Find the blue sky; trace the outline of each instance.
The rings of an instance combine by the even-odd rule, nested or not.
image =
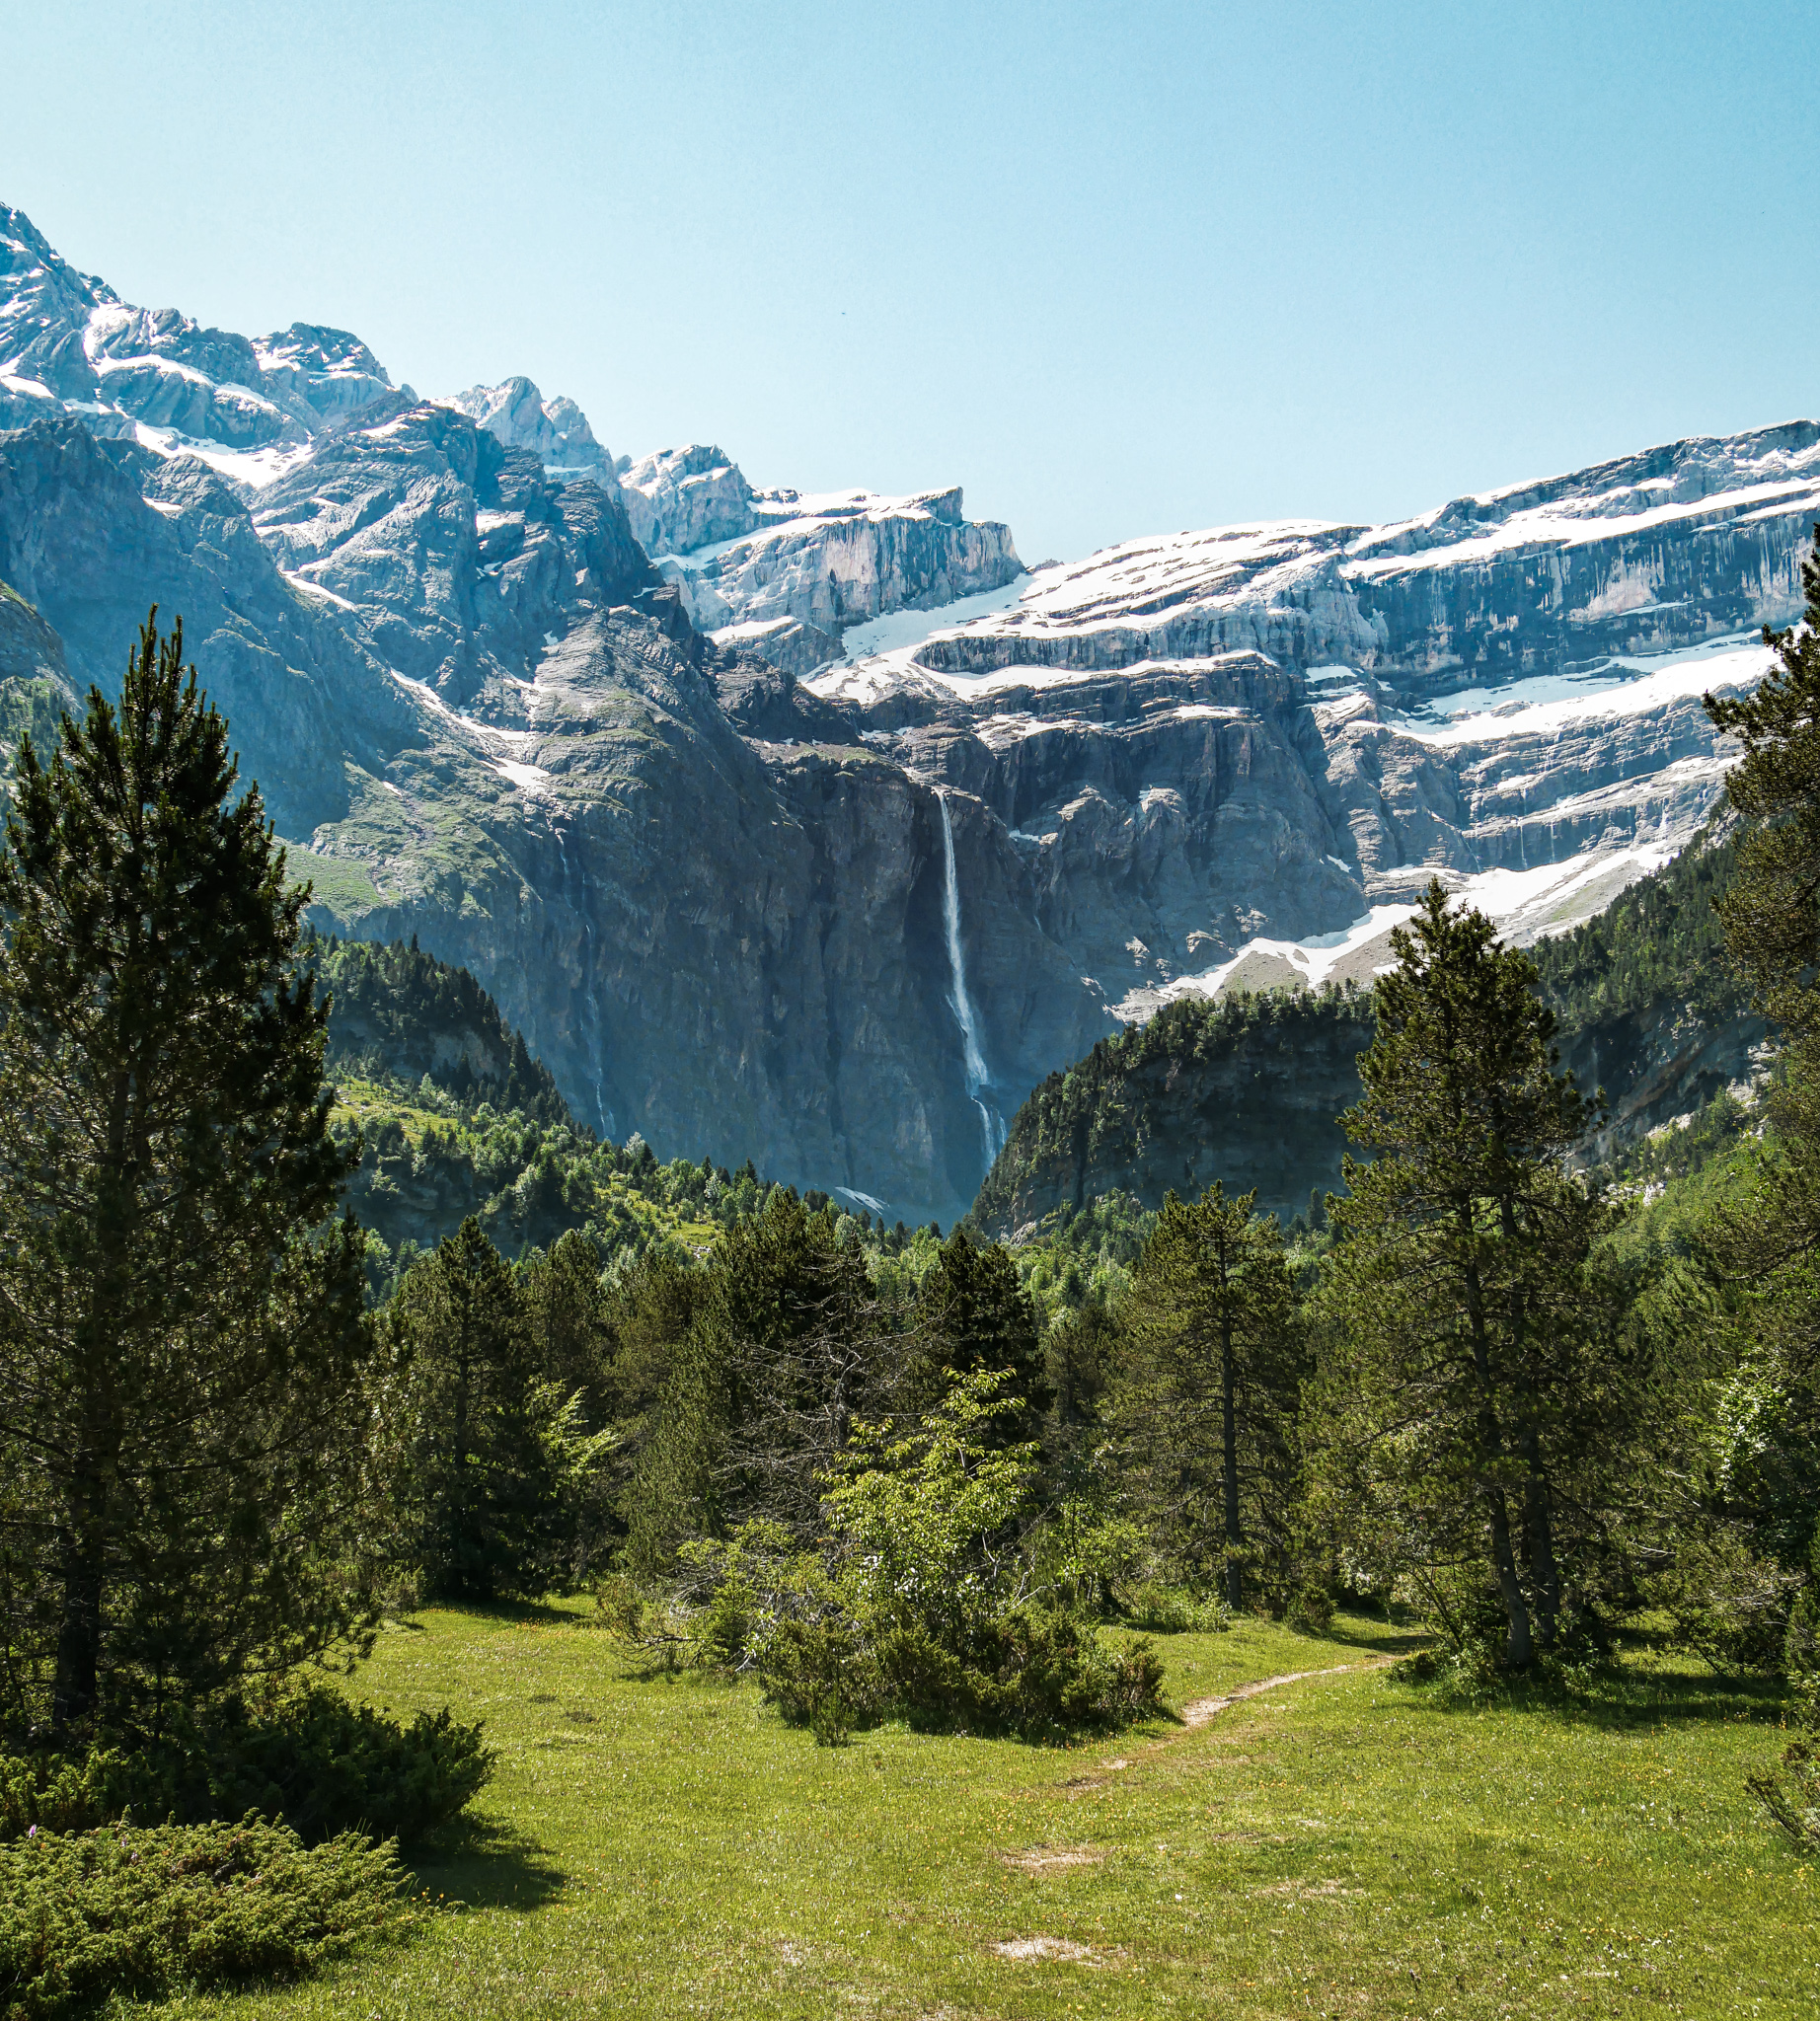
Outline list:
[[[1692,432],[1724,432],[1820,411],[1820,9],[1810,5],[533,5],[1,4],[0,193],[127,298],[255,334],[299,318],[353,328],[422,393],[522,373],[577,399],[614,452],[714,439],[759,484],[911,489],[960,482],[972,514],[1009,519],[1028,561],[1160,530],[1275,515],[1376,520]]]

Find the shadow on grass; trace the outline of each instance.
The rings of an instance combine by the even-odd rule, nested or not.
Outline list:
[[[516,1600],[444,1600],[426,1603],[422,1611],[450,1611],[479,1620],[510,1625],[539,1626],[591,1626],[589,1618],[571,1609],[542,1601]]]
[[[1710,1724],[1780,1725],[1789,1699],[1786,1684],[1781,1677],[1716,1675],[1604,1666],[1575,1676],[1492,1677],[1463,1683],[1444,1675],[1421,1679],[1400,1665],[1389,1675],[1436,1712],[1472,1714],[1497,1710],[1553,1714],[1564,1720],[1605,1730]]]
[[[1306,1637],[1312,1647],[1330,1644],[1380,1655],[1410,1655],[1432,1645],[1434,1638],[1430,1631],[1418,1625],[1362,1616],[1337,1616],[1319,1634]]]
[[[561,1893],[567,1878],[541,1845],[510,1825],[485,1820],[459,1820],[430,1843],[416,1848],[411,1870],[417,1885],[432,1899],[476,1909],[507,1909],[524,1912],[543,1907]]]

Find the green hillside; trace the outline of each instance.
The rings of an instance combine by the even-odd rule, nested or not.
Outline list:
[[[1336,1186],[1345,1138],[1335,1118],[1358,1094],[1354,1058],[1370,1041],[1373,1021],[1369,992],[1341,990],[1240,993],[1213,1000],[1177,1000],[1041,1084],[1023,1104],[971,1210],[977,1227],[999,1237],[1080,1209],[1096,1195],[1125,1193],[1153,1210],[1172,1187],[1185,1196],[1221,1176],[1232,1190],[1259,1189],[1259,1206],[1289,1218],[1315,1192]],[[1532,947],[1544,997],[1556,1012],[1561,1059],[1584,1087],[1605,1089],[1611,1114],[1587,1152],[1599,1161],[1621,1161],[1665,1123],[1706,1109],[1751,1072],[1751,1050],[1766,1034],[1727,965],[1715,904],[1735,875],[1736,844],[1728,839],[1691,850],[1628,889],[1591,923]]]
[[[663,1164],[640,1136],[616,1147],[576,1124],[555,1082],[470,972],[405,943],[380,944],[317,936],[304,955],[331,997],[328,1061],[337,1095],[331,1126],[342,1143],[362,1142],[363,1158],[348,1186],[348,1202],[368,1233],[369,1277],[376,1295],[472,1214],[508,1255],[549,1246],[571,1228],[589,1235],[604,1262],[625,1265],[656,1247],[681,1258],[700,1253],[740,1217],[760,1211],[773,1188],[748,1164],[738,1172],[682,1157]]]

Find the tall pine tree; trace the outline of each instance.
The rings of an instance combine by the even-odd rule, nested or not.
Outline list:
[[[512,1269],[472,1216],[400,1285],[392,1315],[409,1369],[410,1452],[404,1487],[409,1546],[432,1594],[485,1601],[502,1595],[539,1596],[570,1569],[586,1497],[586,1479],[604,1441],[584,1432],[584,1397],[545,1379],[539,1366],[528,1300]]]
[[[1219,1563],[1228,1605],[1242,1606],[1246,1563],[1285,1557],[1295,1481],[1294,1427],[1301,1368],[1296,1301],[1275,1220],[1254,1215],[1254,1191],[1228,1201],[1219,1181],[1191,1205],[1170,1192],[1139,1259],[1126,1310],[1133,1346],[1118,1391],[1115,1417],[1146,1513],[1185,1556]]]
[[[1764,1102],[1773,1129],[1746,1189],[1718,1211],[1708,1232],[1715,1260],[1747,1294],[1746,1313],[1757,1356],[1743,1378],[1760,1392],[1748,1455],[1737,1471],[1756,1485],[1737,1500],[1760,1548],[1806,1579],[1788,1623],[1788,1667],[1810,1673],[1820,1659],[1820,532],[1816,527],[1813,555],[1804,562],[1805,626],[1763,634],[1778,663],[1753,695],[1705,701],[1713,723],[1740,738],[1744,756],[1727,777],[1727,796],[1750,824],[1739,845],[1739,871],[1720,907],[1729,953],[1763,1010],[1782,1027],[1779,1068]]]
[[[348,1164],[330,1137],[322,1076],[327,1007],[294,969],[307,891],[290,885],[256,786],[241,793],[224,724],[184,667],[181,624],[161,641],[153,614],[129,662],[117,711],[93,690],[81,723],[66,718],[48,764],[24,740],[0,877],[0,1460],[10,1485],[0,1534],[0,1687],[12,1711],[70,1724],[146,1715],[321,1651],[363,1617],[347,1531],[360,1485],[362,1243],[353,1223],[328,1224]]]
[[[1589,1259],[1605,1210],[1562,1161],[1590,1118],[1571,1077],[1555,1073],[1553,1015],[1535,994],[1533,964],[1497,943],[1491,923],[1473,910],[1452,911],[1435,881],[1410,924],[1392,935],[1398,965],[1377,982],[1377,1040],[1359,1062],[1365,1096],[1343,1119],[1352,1139],[1380,1156],[1343,1165],[1350,1196],[1331,1205],[1338,1235],[1323,1290],[1330,1344],[1322,1380],[1327,1487],[1347,1490],[1346,1528],[1354,1541],[1430,1580],[1465,1573],[1471,1592],[1482,1567],[1503,1630],[1505,1664],[1519,1671],[1557,1636],[1567,1599],[1562,1543],[1590,1536],[1619,1478],[1629,1380]]]

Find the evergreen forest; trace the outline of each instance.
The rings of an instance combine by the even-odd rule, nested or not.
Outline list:
[[[1820,535],[1804,628],[1771,636],[1779,666],[1753,697],[1707,705],[1742,752],[1708,839],[1586,925],[1526,954],[1432,883],[1371,991],[1175,1006],[1034,1092],[972,1219],[914,1231],[703,1157],[597,1141],[472,976],[423,950],[324,937],[176,625],[143,628],[117,700],[17,718],[0,901],[0,2012],[26,2017],[137,2012],[1453,2012],[1813,2010],[1820,1802]],[[1007,1242],[984,1233],[1027,1158],[1127,1126],[1143,1073],[1254,1047],[1344,1051],[1357,1083],[1332,1116],[1338,1182],[1285,1218],[1220,1175],[1148,1204],[1116,1190],[1079,1198]],[[1619,1040],[1663,1020],[1762,1034],[1752,1073],[1618,1145]]]

